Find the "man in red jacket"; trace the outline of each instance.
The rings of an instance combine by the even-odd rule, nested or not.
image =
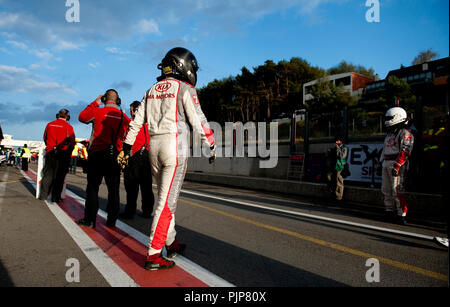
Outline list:
[[[46,200],[49,194],[51,193],[53,202],[57,202],[61,201],[61,193],[63,188],[64,180],[69,168],[71,153],[75,145],[75,136],[73,128],[68,122],[70,119],[69,111],[65,109],[61,109],[56,116],[57,119],[47,124],[43,138],[46,145],[45,165],[43,169],[43,174],[39,199]]]
[[[84,218],[78,221],[78,224],[95,228],[97,214],[99,207],[98,193],[100,185],[104,177],[108,190],[108,201],[106,210],[108,214],[106,225],[110,227],[114,227],[118,217],[120,206],[119,187],[120,189],[120,167],[117,163],[117,156],[122,148],[122,140],[126,132],[130,119],[120,108],[121,101],[116,90],[110,89],[105,94],[100,96],[80,113],[79,117],[79,121],[86,124],[93,124],[93,129],[88,151],[88,167],[85,209]]]
[[[132,219],[136,212],[139,187],[141,191],[142,209],[142,217],[147,218],[151,218],[154,202],[154,196],[152,188],[152,182],[151,167],[149,157],[149,147],[150,137],[148,129],[148,123],[145,123],[142,127],[136,138],[136,140],[132,147],[130,155],[131,155],[128,166],[124,170],[124,182],[127,195],[127,203],[124,212],[119,216],[124,219]],[[130,106],[130,110],[131,118],[134,119],[136,112],[141,105],[141,101],[134,101]]]

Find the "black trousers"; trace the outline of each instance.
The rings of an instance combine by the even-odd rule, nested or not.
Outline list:
[[[24,171],[28,171],[28,158],[22,158],[22,170]]]
[[[57,153],[52,151],[45,155],[45,164],[43,170],[43,174],[41,186],[40,199],[43,200],[47,199],[48,195],[51,193],[52,197],[52,201],[59,201],[61,198],[61,193],[63,188],[65,177],[68,171],[70,159],[70,152],[66,151],[61,151]]]
[[[124,182],[127,195],[127,203],[125,209],[125,214],[134,215],[136,211],[139,189],[141,190],[142,206],[142,212],[151,214],[153,210],[154,200],[154,196],[152,188],[152,181],[151,168],[149,158],[149,152],[146,150],[140,151],[134,154],[130,159],[128,167],[124,170]]]
[[[117,162],[117,154],[113,156],[110,155],[108,150],[93,153],[89,153],[88,163],[87,180],[85,211],[85,219],[89,221],[95,222],[99,207],[99,197],[98,199],[99,188],[104,177],[108,192],[108,199],[106,211],[108,215],[107,222],[113,223],[117,220],[120,208],[120,198],[119,194],[120,182],[120,168]]]

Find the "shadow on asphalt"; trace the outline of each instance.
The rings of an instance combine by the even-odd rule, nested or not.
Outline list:
[[[1,259],[0,262],[0,287],[13,287],[15,286],[9,275],[8,271],[6,269],[3,265]]]
[[[409,239],[404,240],[397,238],[393,238],[393,234],[388,235],[372,230],[365,230],[361,228],[354,226],[347,226],[325,221],[315,220],[310,218],[293,215],[288,213],[278,212],[266,209],[261,208],[247,207],[243,205],[235,204],[216,200],[216,202],[219,202],[223,205],[244,210],[250,210],[253,212],[257,212],[262,214],[286,218],[304,223],[330,228],[332,232],[332,230],[340,230],[349,232],[354,234],[358,234],[366,236],[371,237],[376,240],[396,245],[400,245],[419,248],[426,249],[437,250],[441,250],[440,248],[424,244],[413,242]],[[201,196],[195,198],[190,195],[188,196],[192,199],[197,199]]]
[[[204,268],[232,283],[238,286],[249,287],[259,286],[265,287],[346,287],[346,285],[313,273],[299,269],[272,259],[232,245],[205,235],[177,225],[177,237],[188,246],[185,255],[189,260],[198,263]],[[143,266],[145,259],[138,253],[117,241],[118,238],[102,231],[102,235],[105,239],[114,244],[131,258],[138,266]],[[151,219],[144,219],[137,216],[132,220],[121,220],[125,223],[147,235],[150,229]],[[81,197],[84,197],[85,191],[78,187],[68,184],[67,188]],[[99,204],[101,209],[105,210],[106,206],[107,200],[99,197]],[[241,273],[237,277],[235,273],[237,271]]]
[[[325,277],[300,269],[267,257],[252,252],[205,235],[177,225],[177,238],[187,245],[185,253],[186,258],[197,263],[201,263],[202,267],[208,270],[239,287],[347,287],[347,285]]]
[[[346,217],[353,217],[367,219],[379,222],[385,222],[384,212],[384,208],[349,202],[344,200],[340,202],[321,198],[301,197],[292,198],[292,195],[284,195],[277,193],[271,193],[269,197],[265,198],[263,192],[255,192],[262,193],[262,196],[248,194],[248,190],[241,190],[235,187],[229,188],[240,192],[239,195],[220,193],[215,189],[208,192],[201,188],[189,187],[185,189],[201,193],[212,194],[215,196],[237,201],[246,201],[260,203],[264,203],[268,205],[273,204],[284,206],[288,208],[307,210],[316,213],[328,213],[335,214]],[[443,232],[445,228],[445,224],[444,220],[440,221],[431,221],[420,219],[420,213],[410,208],[408,215],[409,226],[417,228]],[[181,192],[183,196],[192,198],[195,196]],[[284,199],[275,199],[272,197],[279,197]],[[301,204],[303,202],[312,204]],[[219,188],[222,186],[216,186]]]

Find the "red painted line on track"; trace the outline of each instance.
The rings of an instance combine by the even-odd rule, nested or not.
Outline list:
[[[149,271],[144,269],[144,264],[148,249],[147,247],[117,227],[106,227],[106,220],[98,215],[95,228],[80,226],[83,231],[119,266],[139,285],[143,287],[207,287],[209,286],[189,273],[177,266],[167,270]],[[57,204],[74,222],[84,217],[84,206],[67,194],[65,199]],[[36,183],[37,176],[29,170],[25,173]]]

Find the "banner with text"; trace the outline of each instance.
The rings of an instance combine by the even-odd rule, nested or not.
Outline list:
[[[344,180],[366,182],[381,183],[381,167],[379,163],[380,158],[383,147],[383,144],[351,144],[347,146],[349,150],[348,159],[349,168],[351,175]]]

